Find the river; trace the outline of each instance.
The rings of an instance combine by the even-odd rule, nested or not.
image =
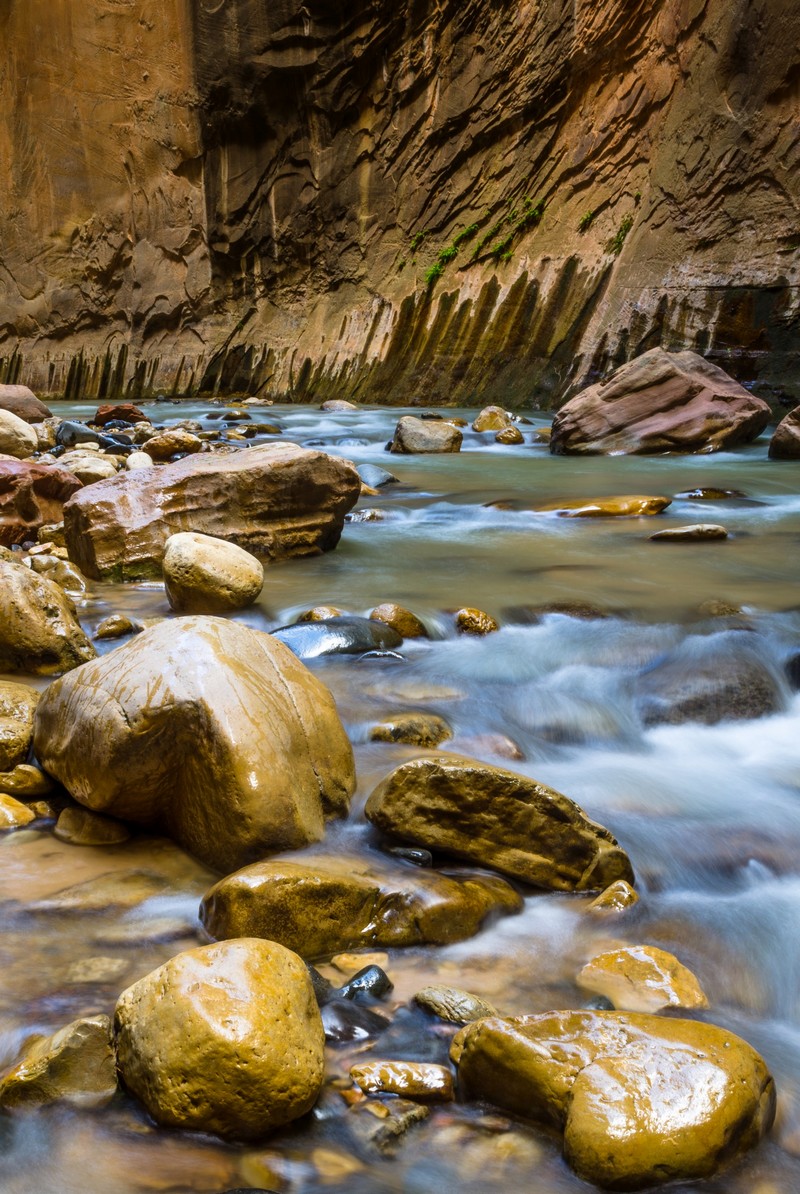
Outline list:
[[[568,794],[616,836],[632,858],[641,902],[619,918],[586,915],[587,897],[535,893],[522,911],[456,947],[392,951],[387,969],[396,985],[387,1005],[400,1007],[427,982],[446,982],[478,993],[509,1014],[592,1005],[574,981],[580,966],[613,942],[657,945],[678,955],[698,976],[712,1007],[700,1016],[737,1032],[763,1053],[779,1085],[779,1112],[774,1132],[745,1161],[714,1180],[680,1187],[717,1194],[780,1194],[800,1188],[800,701],[786,679],[785,664],[800,651],[800,605],[797,590],[800,500],[796,465],[767,460],[767,435],[746,450],[709,456],[554,458],[536,436],[549,420],[529,414],[522,445],[508,448],[467,430],[457,455],[388,456],[385,447],[403,411],[370,408],[331,415],[309,407],[277,406],[252,413],[281,425],[284,439],[390,469],[401,481],[358,503],[380,516],[348,523],[334,553],[270,567],[260,602],[237,618],[268,631],[323,602],[360,615],[387,600],[405,605],[425,621],[432,638],[404,643],[402,659],[342,657],[310,664],[332,690],[355,748],[359,785],[348,822],[330,827],[326,850],[368,841],[361,810],[377,780],[419,750],[367,740],[370,725],[390,713],[421,707],[447,718],[455,737],[445,747],[523,772]],[[249,1186],[295,1194],[509,1190],[569,1194],[589,1189],[565,1167],[556,1138],[481,1107],[453,1104],[434,1110],[386,1156],[350,1125],[344,1101],[328,1086],[315,1114],[257,1148],[158,1129],[125,1097],[103,1112],[52,1110],[0,1120],[0,1189],[5,1194],[138,1194],[143,1191],[203,1194]],[[141,837],[109,850],[60,844],[47,829],[27,829],[0,837],[0,1067],[11,1064],[27,1034],[52,1031],[78,1016],[112,1011],[118,992],[173,954],[203,940],[196,907],[212,876],[165,841]],[[666,666],[676,677],[756,665],[773,680],[777,712],[750,720],[646,726],[641,718],[643,678]],[[655,518],[571,519],[534,508],[567,499],[635,493],[673,497],[669,510]],[[118,609],[141,618],[170,616],[162,587],[91,585],[79,612],[87,631]],[[721,523],[731,536],[724,542],[669,544],[648,541],[653,531],[698,522]],[[108,873],[120,893],[90,912],[53,894]],[[451,613],[465,605],[494,614],[502,629],[482,639],[455,635]],[[423,1047],[418,1017],[401,1010],[390,1038],[410,1056]],[[219,408],[185,404],[147,406],[154,422],[205,417]],[[607,616],[589,619],[531,610],[544,604],[588,602]],[[353,1050],[329,1049],[329,1076],[346,1075]],[[675,496],[702,486],[742,495],[709,501]],[[93,406],[55,404],[56,413],[88,420]],[[729,604],[727,617],[706,603]],[[471,421],[476,411],[447,411]],[[510,762],[511,743],[523,757]]]

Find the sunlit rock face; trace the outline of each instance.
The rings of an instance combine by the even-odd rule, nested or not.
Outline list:
[[[235,391],[412,402],[554,401],[636,353],[659,344],[709,353],[740,379],[795,392],[797,299],[796,233],[800,11],[786,0],[735,6],[720,0],[601,0],[591,3],[445,3],[440,6],[291,0],[85,0],[8,0],[0,13],[6,68],[0,80],[0,155],[11,167],[0,201],[0,381],[24,382],[41,392],[109,398],[130,393]]]

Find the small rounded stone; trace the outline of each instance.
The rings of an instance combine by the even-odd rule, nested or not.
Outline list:
[[[415,614],[401,606],[393,603],[384,603],[374,608],[369,616],[373,620],[380,621],[390,626],[405,638],[428,637],[428,633],[423,623]]]
[[[456,612],[455,616],[456,628],[459,633],[481,636],[495,632],[499,630],[499,624],[492,616],[485,612],[471,607],[464,607]]]

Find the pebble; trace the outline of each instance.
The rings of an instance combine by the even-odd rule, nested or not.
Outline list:
[[[446,1067],[430,1063],[375,1060],[355,1065],[349,1070],[352,1079],[365,1094],[390,1094],[428,1101],[451,1101],[454,1096],[452,1072]]]
[[[625,880],[617,880],[609,886],[588,905],[589,911],[599,912],[614,911],[621,911],[636,904],[639,899],[639,895],[631,885]]]
[[[49,795],[54,789],[53,780],[38,767],[28,764],[18,764],[11,772],[0,773],[0,793],[4,793],[10,796],[30,798]]]
[[[95,640],[109,640],[140,632],[144,629],[142,625],[121,614],[114,614],[99,623],[93,636]]]
[[[499,1014],[493,1006],[481,998],[467,991],[442,985],[434,985],[422,989],[413,996],[417,1004],[441,1019],[454,1024],[466,1024],[488,1016],[495,1016]]]
[[[78,846],[103,846],[116,845],[128,841],[131,835],[127,827],[119,821],[78,806],[64,808],[59,816],[53,832],[59,840]]]
[[[388,953],[378,951],[369,953],[339,953],[331,958],[331,965],[346,975],[352,975],[364,968],[373,966],[384,968],[388,965],[389,959]]]
[[[35,815],[28,807],[12,797],[7,795],[0,794],[0,831],[18,829],[28,825],[36,819]]]
[[[426,748],[432,748],[453,737],[453,731],[445,720],[437,715],[424,713],[408,713],[387,719],[371,727],[368,740],[378,742],[398,742]]]
[[[455,617],[456,628],[459,633],[477,636],[484,636],[499,630],[499,624],[492,616],[483,611],[470,607],[464,607],[456,612]]]

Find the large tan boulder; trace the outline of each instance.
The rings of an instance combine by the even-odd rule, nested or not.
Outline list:
[[[267,854],[302,846],[323,837],[325,817],[345,813],[355,782],[352,751],[329,692],[285,646],[267,634],[224,619],[196,616],[164,622],[51,686],[40,700],[35,719],[34,742],[38,760],[84,807],[164,832],[212,867],[229,872]]]
[[[0,681],[0,772],[8,772],[27,759],[32,740],[34,714],[40,695],[38,691],[29,686],[8,681]]]
[[[143,1102],[154,1119],[164,1126],[210,1132],[241,1140],[258,1138],[310,1111],[320,1091],[324,1075],[324,1032],[308,969],[297,956],[272,941],[246,939],[203,947],[179,954],[123,992],[116,1005],[115,1024],[118,1065],[125,1086]]]
[[[0,453],[16,458],[23,459],[29,456],[38,449],[38,437],[36,433],[27,422],[11,412],[0,408]]]
[[[486,1100],[511,1113],[563,1129],[565,1157],[582,1179],[608,1189],[631,1190],[675,1180],[695,1180],[711,1176],[721,1165],[754,1146],[771,1125],[775,1108],[775,1086],[762,1058],[739,1037],[715,1025],[636,1014],[565,1011],[509,1019],[489,1018],[468,1026],[454,1040],[454,1056],[459,1059],[459,1087],[467,1097]]]
[[[630,860],[608,830],[589,819],[572,799],[523,775],[455,755],[442,754],[434,758],[420,758],[400,765],[383,780],[369,797],[365,810],[368,820],[390,837],[434,850],[440,850],[542,888],[579,891],[603,888],[617,879],[633,880]]]
[[[460,451],[463,438],[462,432],[451,423],[437,420],[425,420],[411,416],[405,416],[400,419],[396,427],[391,447],[392,453],[405,454],[452,453]]]
[[[481,410],[472,424],[472,429],[477,432],[483,432],[492,431],[499,432],[513,426],[512,420],[508,412],[496,405],[490,405]]]
[[[36,540],[39,529],[45,524],[62,522],[64,503],[83,486],[75,475],[61,468],[6,458],[0,460],[0,545],[8,546]]]
[[[165,542],[175,532],[193,531],[234,542],[262,560],[314,554],[334,548],[341,537],[345,514],[354,506],[360,494],[360,480],[351,463],[289,443],[273,443],[221,455],[199,453],[159,468],[124,471],[110,480],[94,484],[68,502],[64,511],[65,534],[70,557],[88,577],[114,579],[160,578]]]
[[[468,872],[442,874],[435,870],[355,855],[340,854],[280,859],[256,863],[224,878],[206,893],[201,905],[201,920],[212,938],[259,936],[278,941],[309,959],[327,957],[342,950],[451,943],[474,936],[489,913],[518,912],[523,904],[517,893],[500,878]]]
[[[53,414],[48,407],[37,398],[31,389],[23,385],[1,384],[0,389],[0,410],[7,411],[12,413],[29,424],[42,422]]]
[[[776,429],[772,437],[769,448],[769,455],[770,459],[787,460],[795,460],[800,459],[800,405],[785,416]]]
[[[78,622],[73,605],[61,587],[20,564],[0,560],[0,671],[15,672],[20,671],[43,675],[65,672],[95,657],[95,651]]]
[[[117,1091],[116,1061],[111,1039],[111,1025],[108,1016],[99,1015],[74,1021],[50,1036],[40,1037],[29,1044],[21,1058],[0,1082],[0,1107],[8,1108],[44,1105],[56,1102],[75,1104],[84,1107],[96,1107],[109,1102]]]
[[[553,454],[585,454],[679,452],[706,452],[732,448],[753,441],[767,426],[771,414],[768,404],[751,394],[719,368],[691,351],[672,353],[656,347],[617,369],[607,380],[583,390],[560,409],[553,423],[550,449]]]
[[[262,563],[248,552],[234,544],[213,537],[192,532],[182,532],[170,537],[166,543],[163,561],[163,575],[168,600],[173,610],[186,613],[221,613],[245,608],[254,602],[260,594],[264,579],[264,571]]]

